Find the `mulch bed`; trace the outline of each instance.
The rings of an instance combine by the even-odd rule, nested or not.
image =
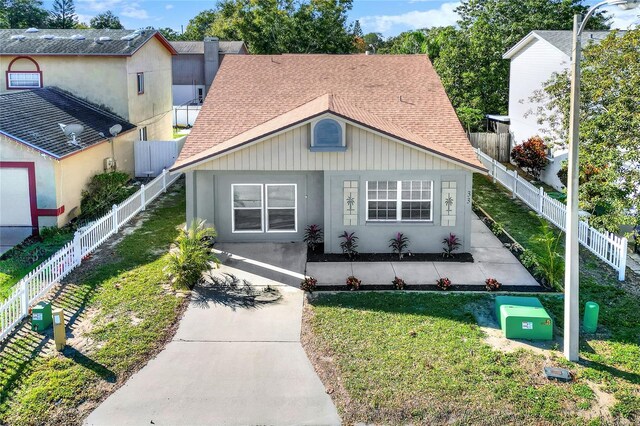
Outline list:
[[[403,291],[437,291],[445,293],[448,292],[487,292],[485,285],[452,285],[448,291],[441,290],[434,284],[421,284],[417,285],[406,285]],[[344,285],[317,285],[314,292],[318,292],[327,291],[331,292],[342,291],[365,291],[396,290],[392,284],[363,284],[359,290],[350,290]],[[512,293],[529,293],[554,292],[554,290],[542,287],[532,286],[526,286],[504,285],[500,290],[489,292],[493,293],[507,292]]]
[[[470,253],[454,253],[452,257],[443,257],[442,253],[407,253],[400,259],[397,254],[391,253],[359,253],[351,259],[344,254],[334,253],[324,253],[324,244],[319,244],[314,251],[307,250],[307,262],[464,262],[471,263],[475,261]]]

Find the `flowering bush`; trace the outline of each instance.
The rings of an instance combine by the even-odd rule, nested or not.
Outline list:
[[[547,147],[542,139],[538,136],[534,136],[523,143],[515,146],[511,152],[511,158],[518,166],[532,175],[535,179],[539,178],[541,172],[547,164]]]
[[[306,277],[301,281],[300,288],[302,290],[311,293],[315,290],[317,282],[317,279],[314,278],[309,276],[310,277]]]
[[[356,290],[360,289],[362,282],[354,276],[349,276],[346,280],[346,284],[348,289],[351,290]]]
[[[460,247],[461,243],[460,244],[459,239],[455,234],[451,233],[442,241],[445,246],[443,250],[443,257],[453,257],[453,252]]]
[[[502,284],[494,278],[489,278],[485,280],[485,285],[487,290],[490,291],[495,291],[499,290],[502,286]]]
[[[436,285],[439,289],[444,290],[449,290],[452,285],[452,284],[449,278],[443,277],[445,278],[441,278],[436,281]]]
[[[409,244],[409,238],[402,233],[403,232],[398,232],[394,237],[389,240],[389,246],[393,251],[393,253],[397,253],[400,259],[402,259],[404,252],[407,248]]]
[[[396,276],[392,282],[392,283],[397,290],[403,290],[406,286],[406,284],[404,280],[403,279]]]

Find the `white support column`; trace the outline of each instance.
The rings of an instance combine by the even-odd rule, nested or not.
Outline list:
[[[144,211],[145,211],[146,207],[146,202],[145,185],[143,184],[141,184],[141,190],[140,188],[141,194],[141,210]]]
[[[118,224],[117,209],[117,205],[114,204],[112,207],[112,217],[113,233],[117,233],[119,228]]]

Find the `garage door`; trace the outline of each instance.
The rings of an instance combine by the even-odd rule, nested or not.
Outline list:
[[[25,168],[0,168],[0,226],[31,226],[31,212],[29,192],[28,170]]]

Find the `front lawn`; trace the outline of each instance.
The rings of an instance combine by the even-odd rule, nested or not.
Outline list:
[[[28,331],[25,326],[8,345],[0,349],[0,424],[77,424],[99,402],[120,385],[162,347],[170,336],[186,301],[170,289],[163,269],[167,263],[167,250],[178,234],[178,228],[184,221],[185,204],[184,189],[181,183],[176,183],[170,193],[160,198],[143,214],[148,217],[144,222],[135,224],[138,218],[123,232],[126,236],[116,244],[104,243],[103,248],[67,278],[63,287],[55,296],[53,306],[64,308],[72,317],[67,316],[68,346],[62,354],[54,352],[50,338]]]
[[[489,294],[377,293],[360,292],[313,295],[305,320],[305,328],[312,336],[306,340],[306,349],[338,406],[345,422],[440,424],[449,422],[464,424],[578,424],[619,422],[623,424],[637,424],[640,420],[640,296],[633,291],[639,280],[631,274],[624,289],[617,280],[617,274],[586,251],[581,252],[581,305],[590,300],[600,303],[600,327],[596,335],[582,335],[580,364],[566,363],[560,350],[534,351],[521,349],[510,354],[494,348],[488,344],[472,313],[477,305],[491,310],[492,298]],[[474,183],[474,202],[503,224],[505,229],[526,248],[542,256],[543,250],[534,239],[541,231],[538,219],[530,215],[527,208],[484,177],[476,176]],[[543,365],[568,366],[577,378],[570,384],[550,382],[542,374]],[[541,296],[543,302],[556,322],[558,333],[562,332],[563,302],[558,296]]]

